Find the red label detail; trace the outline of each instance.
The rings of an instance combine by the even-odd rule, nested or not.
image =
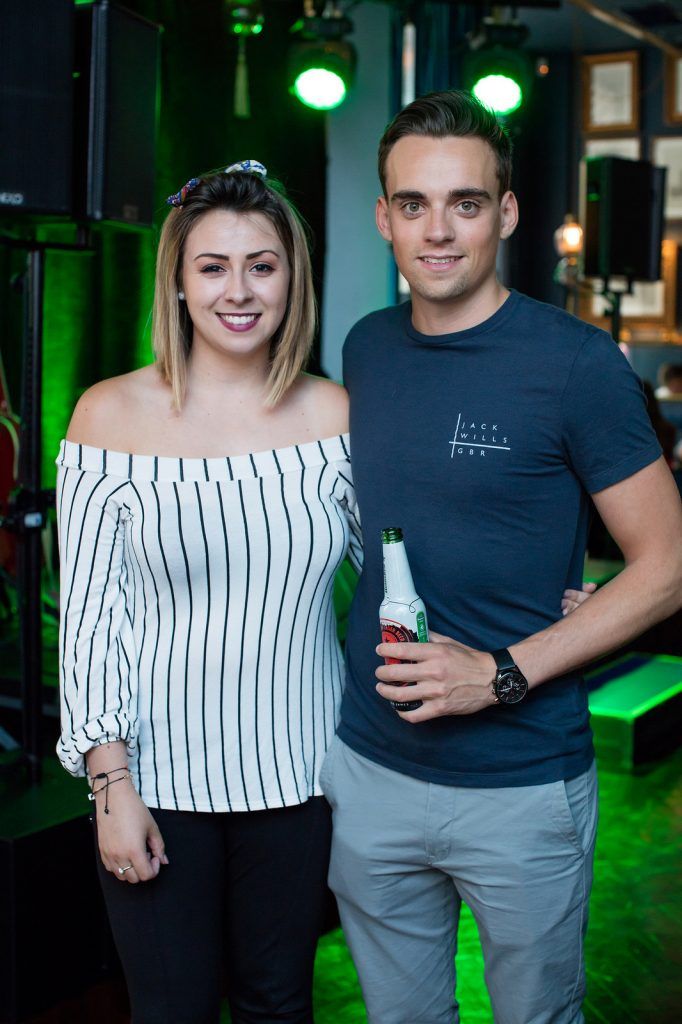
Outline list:
[[[381,630],[382,642],[387,643],[412,642],[418,642],[418,638],[417,634],[402,624],[390,621],[382,620],[381,625]],[[397,664],[402,663],[400,659],[386,658],[384,660],[386,664]]]

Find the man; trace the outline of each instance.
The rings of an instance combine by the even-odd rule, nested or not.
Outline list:
[[[656,388],[655,394],[658,399],[664,399],[675,398],[682,395],[682,363],[665,363],[660,366],[658,372],[659,387]]]
[[[372,1024],[438,1024],[457,1021],[454,959],[459,902],[464,898],[477,919],[486,965],[486,980],[497,1024],[571,1024],[582,1021],[583,954],[596,824],[596,782],[582,665],[619,646],[679,606],[682,565],[682,517],[678,495],[648,421],[639,383],[610,337],[561,311],[506,289],[495,277],[496,248],[517,227],[517,201],[510,190],[511,144],[492,114],[465,93],[447,92],[419,99],[396,116],[380,143],[379,166],[384,193],[377,203],[377,223],[411,289],[412,303],[371,314],[349,332],[343,372],[351,397],[352,458],[365,544],[365,566],[351,610],[347,643],[347,679],[340,726],[323,770],[323,784],[334,811],[335,834],[330,876]],[[382,583],[380,529],[402,526],[417,591],[425,601],[433,633],[429,644],[404,644],[401,664],[382,665],[398,648],[377,643]],[[571,614],[560,615],[563,589],[580,589],[590,497],[623,551],[624,572]],[[388,701],[422,700],[419,709],[398,714]]]

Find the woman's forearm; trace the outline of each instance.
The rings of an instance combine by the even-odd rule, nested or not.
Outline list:
[[[90,779],[99,773],[115,771],[120,768],[127,771],[128,759],[125,742],[121,741],[114,741],[91,748],[86,755],[87,772]]]

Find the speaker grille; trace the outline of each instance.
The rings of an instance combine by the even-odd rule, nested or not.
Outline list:
[[[613,157],[595,157],[584,160],[582,209],[585,234],[584,251],[584,272],[586,276],[607,279],[613,276],[621,276],[638,281],[656,281],[660,278],[665,172],[646,161],[636,161]]]
[[[73,119],[73,84],[72,73],[73,51],[73,0],[2,0],[0,9],[0,212],[69,213],[71,204],[71,162]]]
[[[121,8],[96,5],[77,11],[79,18],[93,20],[78,30],[89,47],[88,151],[87,183],[84,212],[88,218],[146,225],[152,224],[154,207],[155,154],[159,52],[159,28]],[[77,204],[82,204],[82,196],[77,196]]]

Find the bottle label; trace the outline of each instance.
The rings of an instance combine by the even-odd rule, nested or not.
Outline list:
[[[380,622],[382,642],[387,643],[416,642],[425,642],[428,637],[426,629],[426,620],[423,612],[418,612],[417,617],[417,623],[418,634],[402,623],[381,617]],[[415,710],[422,706],[422,700],[406,702],[399,702],[391,701],[391,706],[397,711],[405,712]],[[384,662],[388,665],[403,663],[400,659],[385,657]],[[396,683],[393,685],[404,686],[415,685],[412,683]]]
[[[412,642],[419,642],[419,637],[415,632],[405,625],[392,620],[381,619],[381,632],[382,642],[387,643]],[[400,663],[400,659],[389,658],[385,658],[385,664],[396,664]]]
[[[421,610],[417,615],[416,619],[418,639],[418,642],[423,643],[428,642],[428,632],[425,613]]]

